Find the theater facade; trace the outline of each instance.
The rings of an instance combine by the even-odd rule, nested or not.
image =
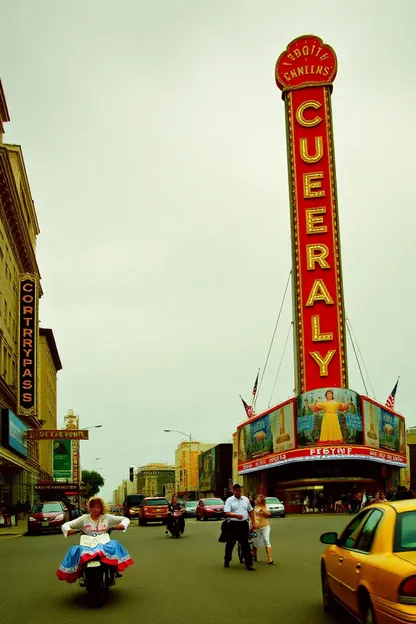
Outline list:
[[[370,493],[399,485],[400,469],[406,466],[406,430],[404,417],[366,396],[361,396],[349,387],[339,221],[331,98],[338,65],[335,51],[318,37],[308,34],[293,40],[277,60],[274,77],[284,100],[288,154],[289,192],[292,251],[292,282],[295,397],[255,416],[238,426],[234,441],[234,460],[243,479],[246,493],[259,491],[279,496],[293,512],[306,495],[313,498],[320,494],[331,501],[354,490],[366,490]]]

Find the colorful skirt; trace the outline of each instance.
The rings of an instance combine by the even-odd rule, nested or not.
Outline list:
[[[115,540],[111,540],[105,544],[99,544],[91,548],[85,546],[77,545],[70,548],[59,568],[56,574],[59,579],[73,584],[79,577],[79,572],[85,563],[98,557],[104,563],[115,567],[117,572],[121,572],[134,563],[130,556],[121,544]]]

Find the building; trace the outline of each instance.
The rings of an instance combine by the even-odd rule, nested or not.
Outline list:
[[[410,427],[406,432],[406,449],[407,463],[405,468],[401,472],[400,485],[410,489],[416,493],[416,427]]]
[[[319,498],[329,509],[343,495],[366,489],[369,494],[400,486],[400,469],[406,465],[405,419],[395,411],[368,397],[359,395],[349,387],[339,221],[331,100],[338,65],[335,51],[316,36],[306,35],[291,42],[276,61],[275,78],[285,104],[288,158],[290,219],[292,244],[292,294],[294,357],[294,397],[254,416],[237,427],[237,440],[233,445],[238,457],[238,471],[246,492],[276,495],[284,501],[289,512],[300,508],[298,503],[308,495],[310,501]],[[308,59],[315,53],[318,58],[315,72]]]
[[[35,354],[38,337],[37,318],[38,299],[41,294],[39,270],[36,259],[36,238],[40,232],[21,148],[17,145],[8,145],[3,142],[4,124],[10,120],[3,88],[0,81],[0,394],[1,422],[0,457],[0,496],[5,502],[14,503],[19,499],[33,501],[35,484],[39,470],[37,442],[24,440],[24,431],[29,428],[40,428],[37,416],[37,388],[38,374],[35,357],[25,360],[28,378],[24,385],[30,386],[30,392],[22,391],[22,362],[18,362],[22,328],[19,324],[19,309],[23,276],[29,276],[32,285],[26,286],[34,292],[23,296],[32,302],[30,306],[31,316],[26,320],[34,326],[27,325],[27,333],[30,344],[30,354]],[[22,406],[22,398],[29,401],[30,408],[26,409]]]
[[[175,491],[180,496],[184,496],[190,499],[197,499],[199,496],[199,468],[198,459],[199,453],[209,450],[215,444],[205,444],[195,441],[188,441],[180,443],[175,453]]]
[[[208,450],[201,452],[198,457],[199,467],[199,491],[201,496],[205,497],[217,497],[226,498],[231,488],[232,482],[233,444],[229,443],[224,444],[219,444],[214,446]]]
[[[137,469],[136,477],[137,483],[137,493],[147,496],[170,496],[173,490],[175,479],[175,466],[169,465],[166,463],[152,463]]]
[[[42,428],[49,429],[57,429],[57,372],[62,369],[62,366],[59,355],[53,332],[51,329],[39,328],[39,335],[40,356],[39,365],[39,417]],[[52,462],[52,449],[53,441],[45,440],[39,443],[39,459],[40,469],[43,474],[44,479],[52,478],[53,471]]]

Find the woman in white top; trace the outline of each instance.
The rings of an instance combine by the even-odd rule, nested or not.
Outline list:
[[[117,574],[133,564],[133,560],[121,544],[114,539],[104,544],[99,544],[92,548],[80,545],[72,546],[59,567],[57,574],[59,579],[71,583],[75,582],[84,563],[99,556],[104,563],[115,566]],[[80,531],[88,535],[107,533],[109,529],[125,531],[131,522],[128,518],[107,514],[104,499],[96,496],[90,498],[87,504],[88,513],[64,524],[61,529],[66,537]]]
[[[257,537],[254,538],[253,543],[253,557],[254,561],[257,561],[257,548],[265,547],[268,559],[268,564],[273,564],[272,553],[270,538],[270,526],[268,518],[270,517],[271,513],[266,504],[265,498],[263,494],[259,494],[257,497],[254,509]]]

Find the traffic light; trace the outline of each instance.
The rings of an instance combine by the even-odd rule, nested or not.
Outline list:
[[[134,468],[132,465],[129,469],[129,479],[132,483],[134,480]]]

